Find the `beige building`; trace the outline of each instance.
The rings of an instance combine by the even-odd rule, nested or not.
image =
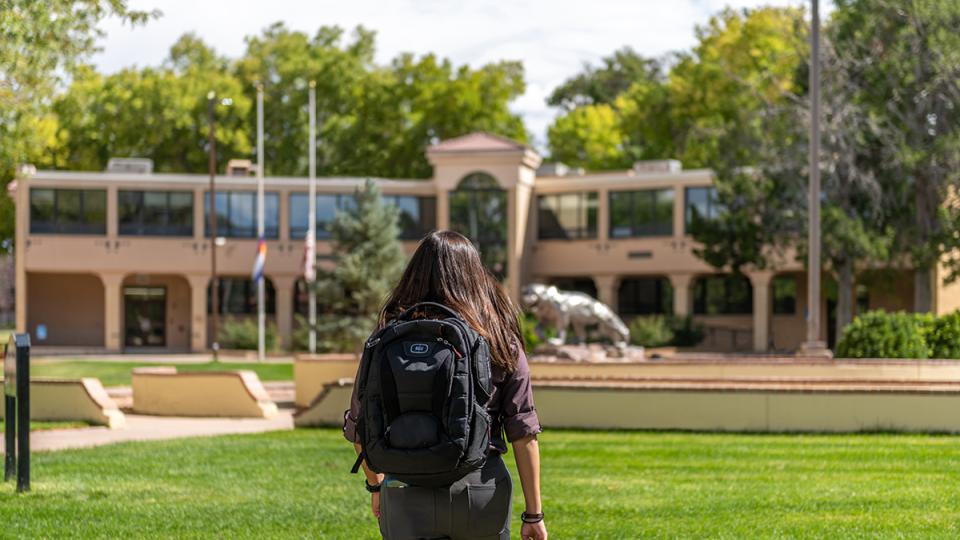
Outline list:
[[[745,279],[717,272],[694,256],[686,222],[695,211],[708,219],[715,211],[710,170],[684,170],[673,160],[639,163],[631,170],[583,174],[558,165],[542,166],[536,151],[515,142],[486,134],[472,134],[439,143],[426,151],[435,173],[429,180],[376,179],[388,201],[400,207],[403,245],[410,252],[424,233],[436,228],[452,228],[467,234],[479,244],[486,263],[501,276],[514,298],[524,283],[539,281],[588,292],[614,307],[624,318],[657,313],[690,314],[708,330],[702,348],[720,350],[793,350],[803,341],[806,279],[801,265],[792,260],[781,261],[776,271],[747,272]],[[209,182],[207,175],[152,173],[149,162],[119,160],[104,172],[31,171],[21,175],[13,192],[16,202],[16,327],[31,333],[36,345],[117,351],[132,350],[200,351],[207,348],[212,333],[209,324],[211,259],[207,214]],[[305,178],[275,177],[266,178],[267,312],[288,347],[298,314],[305,311],[306,293],[301,279],[307,216],[307,182]],[[255,254],[256,181],[242,165],[217,178],[218,235],[224,239],[217,251],[221,312],[232,317],[255,313],[255,296],[250,274]],[[912,301],[912,277],[906,273],[885,271],[866,276],[858,286],[857,309],[909,309]],[[333,264],[323,228],[363,182],[362,178],[324,178],[317,182],[318,264]],[[957,309],[960,297],[936,276],[935,299],[937,313]],[[821,303],[825,314],[833,310],[828,293]]]

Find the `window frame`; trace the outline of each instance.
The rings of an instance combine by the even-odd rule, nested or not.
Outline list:
[[[594,240],[598,238],[599,209],[599,192],[585,190],[583,191],[552,193],[537,195],[537,240]],[[576,197],[576,204],[575,213],[579,222],[572,230],[564,225],[561,218],[564,211],[563,198]],[[543,212],[554,212],[559,230],[559,234],[555,235],[545,234]],[[544,208],[544,202],[551,199],[556,200],[556,208]]]
[[[67,188],[38,186],[31,187],[28,196],[29,216],[29,228],[30,234],[42,234],[61,235],[104,236],[107,232],[108,194],[106,188]],[[79,212],[80,220],[73,222],[63,222],[61,218],[60,198],[66,194],[77,194],[79,198]],[[51,214],[48,222],[39,222],[34,219],[35,211],[35,196],[44,192],[48,192],[52,194]],[[102,220],[93,221],[89,219],[89,212],[87,199],[91,196],[97,196],[102,197]]]
[[[195,196],[193,191],[187,190],[160,190],[122,189],[117,191],[117,223],[119,236],[155,236],[178,237],[192,237],[194,233],[194,222]],[[147,224],[147,208],[146,195],[148,194],[162,194],[165,199],[165,204],[162,208],[165,224]],[[189,225],[170,224],[174,215],[172,200],[175,195],[189,195],[190,199],[189,210]],[[136,194],[140,197],[136,222],[127,224],[123,222],[124,212],[124,195]]]
[[[684,230],[685,234],[689,235],[693,219],[692,211],[694,207],[690,203],[690,193],[693,191],[698,191],[702,190],[707,192],[706,204],[706,215],[701,218],[707,221],[715,220],[722,210],[722,205],[717,201],[716,192],[716,186],[712,185],[704,186],[688,186],[684,188]]]
[[[610,239],[615,239],[670,237],[674,232],[674,210],[676,194],[676,189],[672,187],[664,187],[633,190],[609,190],[608,195],[608,235]],[[614,223],[615,215],[614,211],[615,199],[622,197],[628,198],[629,231],[623,234],[616,232],[618,228],[623,228]],[[662,201],[661,195],[669,193],[670,211],[669,219],[659,222],[658,210]],[[653,217],[653,221],[643,222],[638,221],[638,212],[646,206],[646,211]],[[649,227],[649,231],[643,230]]]
[[[257,192],[245,190],[217,190],[216,195],[226,199],[225,212],[217,200],[217,237],[240,239],[257,239]],[[264,228],[264,238],[268,240],[279,240],[280,219],[279,192],[273,191],[264,192],[265,219]],[[239,234],[235,229],[247,229],[234,226],[232,212],[234,196],[252,197],[252,209],[250,234]],[[205,191],[203,196],[204,202],[204,234],[208,239],[211,235],[210,224],[211,199],[210,191]],[[270,211],[272,206],[275,211],[272,221]],[[223,220],[219,217],[223,215]]]

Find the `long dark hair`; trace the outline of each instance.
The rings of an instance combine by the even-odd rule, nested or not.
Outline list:
[[[522,340],[519,325],[519,312],[498,281],[482,263],[477,250],[469,239],[454,231],[441,230],[432,232],[423,238],[381,311],[380,318],[381,326],[407,308],[419,302],[429,301],[443,304],[460,313],[466,321],[486,338],[491,347],[491,362],[509,373],[515,369]]]

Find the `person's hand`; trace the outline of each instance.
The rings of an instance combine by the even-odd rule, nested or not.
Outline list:
[[[380,509],[380,492],[371,493],[371,510],[375,518],[379,519],[381,514]]]
[[[521,529],[521,540],[547,540],[548,536],[544,521],[542,521],[535,523],[523,523]]]

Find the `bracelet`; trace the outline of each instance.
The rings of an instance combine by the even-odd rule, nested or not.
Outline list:
[[[544,513],[531,514],[524,512],[521,515],[521,522],[526,523],[532,524],[542,522],[544,519]]]
[[[365,478],[364,480],[364,484],[367,491],[371,493],[379,493],[381,490],[382,484],[378,484],[374,485],[369,484]]]

